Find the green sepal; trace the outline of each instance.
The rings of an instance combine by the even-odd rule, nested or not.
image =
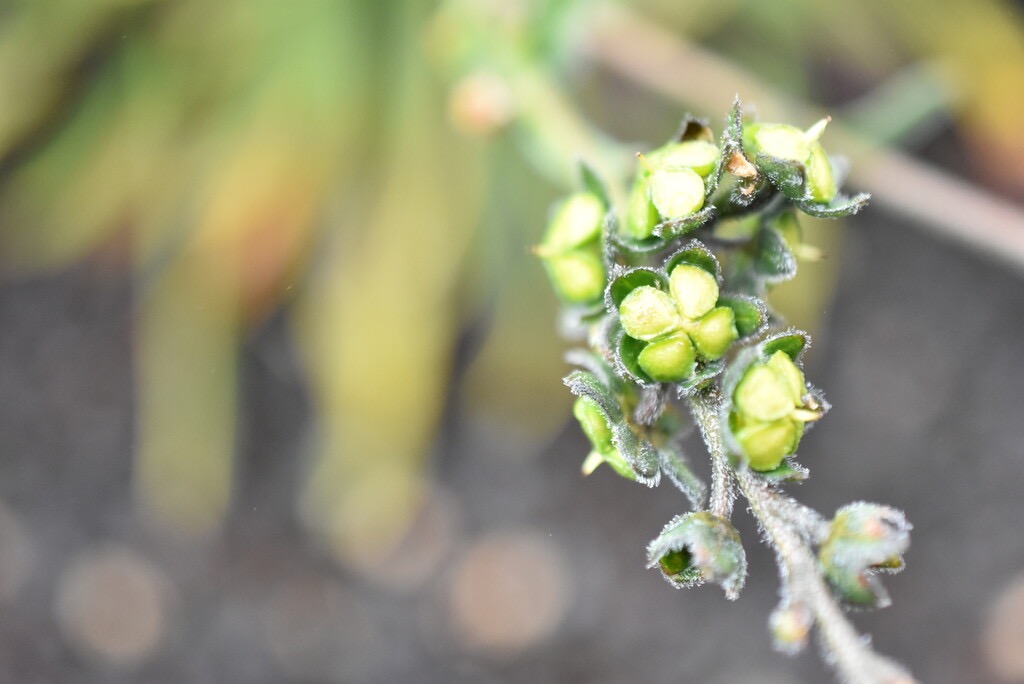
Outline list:
[[[677,588],[697,586],[706,581],[719,583],[730,600],[737,598],[745,581],[747,562],[739,534],[731,523],[705,510],[676,516],[647,547],[648,568],[659,567],[666,580]]]
[[[667,241],[687,235],[704,225],[714,217],[717,209],[713,206],[707,206],[702,209],[685,217],[667,220],[657,224],[653,230],[655,236]]]
[[[649,388],[656,387],[659,383],[653,379],[640,367],[639,356],[648,343],[644,341],[635,339],[626,334],[620,327],[614,342],[615,358],[615,368],[620,376],[628,379],[643,388]]]
[[[708,248],[701,242],[697,240],[691,240],[669,256],[665,261],[665,266],[664,270],[666,274],[671,274],[675,267],[681,264],[689,264],[699,267],[714,276],[716,280],[720,280],[721,271],[719,262]]]
[[[709,181],[708,185],[714,185],[716,190],[723,176],[734,153],[747,158],[743,143],[743,132],[744,126],[741,100],[737,97],[734,101],[733,107],[727,116],[721,144],[722,154],[720,162],[720,168],[712,175],[715,179],[713,184]],[[743,178],[737,177],[737,184],[729,195],[728,201],[733,209],[741,211],[751,206],[755,201],[764,195],[763,190],[767,185],[763,180],[760,174],[749,178]],[[722,213],[733,213],[731,210]]]
[[[855,214],[865,207],[870,199],[870,193],[861,193],[851,198],[840,195],[827,204],[819,203],[804,199],[794,201],[797,207],[806,214],[819,218],[840,218],[850,216]]]
[[[606,184],[592,167],[584,161],[579,161],[579,172],[582,185],[585,189],[599,198],[604,205],[606,209],[611,208],[613,204]]]
[[[605,302],[608,310],[616,310],[628,294],[639,287],[646,286],[654,287],[663,291],[668,292],[668,279],[661,271],[645,267],[639,267],[614,273],[605,291]]]
[[[705,388],[726,369],[725,359],[719,359],[714,361],[698,364],[692,376],[686,380],[676,384],[677,394],[680,398],[688,397],[693,395]]]
[[[762,282],[777,283],[791,279],[796,275],[798,266],[796,256],[780,231],[771,226],[765,225],[758,231],[756,245],[756,255],[753,262],[754,271]]]
[[[763,360],[767,361],[776,351],[784,351],[794,362],[798,362],[802,354],[811,346],[811,336],[805,332],[792,328],[785,331],[769,336],[758,345],[758,351]]]
[[[791,457],[786,457],[779,466],[772,470],[758,473],[758,475],[764,479],[774,482],[801,482],[805,480],[809,477],[809,470],[805,467],[799,464]]]
[[[805,174],[803,166],[796,162],[771,156],[760,152],[756,157],[755,164],[759,170],[770,182],[778,190],[787,198],[794,201],[803,200],[809,196],[805,186]]]
[[[590,397],[606,413],[613,436],[613,445],[626,460],[636,475],[637,481],[652,487],[657,485],[660,479],[660,458],[650,443],[639,438],[630,427],[617,397],[593,374],[586,371],[575,370],[562,380],[574,395]]]
[[[689,468],[682,453],[675,446],[664,446],[658,449],[662,471],[687,498],[694,509],[703,508],[706,497],[706,485]]]
[[[727,306],[732,309],[735,315],[735,324],[740,338],[751,337],[761,332],[768,323],[768,311],[764,301],[756,297],[740,294],[724,294],[719,297],[718,305]]]

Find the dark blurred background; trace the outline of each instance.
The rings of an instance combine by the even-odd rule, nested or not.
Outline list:
[[[827,514],[852,499],[902,506],[916,526],[906,572],[887,581],[895,605],[853,619],[925,682],[1024,682],[1024,400],[1024,15],[1018,2],[759,0],[449,0],[441,2],[350,0],[4,0],[0,7],[0,680],[12,682],[394,682],[782,683],[830,680],[814,652],[790,659],[772,653],[765,625],[778,587],[774,565],[744,510],[736,513],[752,564],[748,588],[735,604],[714,587],[677,593],[643,565],[645,544],[686,502],[668,487],[648,492],[603,470],[581,479],[585,440],[570,419],[555,301],[529,247],[539,239],[551,201],[572,188],[581,156],[616,181],[628,175],[632,154],[667,140],[686,111],[709,117],[717,131],[736,93],[763,118],[807,126],[828,111],[827,149],[854,157],[853,187],[873,192],[875,203],[854,220],[806,224],[809,240],[828,254],[772,295],[776,306],[815,335],[807,372],[835,406],[800,452],[813,477],[796,495]],[[696,443],[690,460],[706,471]]]

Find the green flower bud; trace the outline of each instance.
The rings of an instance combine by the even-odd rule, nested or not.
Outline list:
[[[648,567],[659,567],[667,581],[678,587],[688,587],[711,581],[721,584],[728,597],[735,598],[742,586],[746,576],[746,558],[739,535],[731,523],[706,511],[702,511],[678,516],[672,520],[648,547]]]
[[[837,188],[831,163],[826,152],[818,140],[829,120],[823,119],[806,131],[802,131],[794,126],[779,124],[751,124],[745,127],[743,137],[744,147],[750,157],[756,160],[756,156],[761,153],[780,159],[800,164],[804,167],[806,189],[812,200],[821,203],[831,202],[837,196]]]
[[[724,355],[731,345],[739,337],[735,322],[735,313],[731,308],[723,306],[714,309],[698,320],[695,327],[689,333],[701,357],[707,360],[715,360]]]
[[[688,378],[693,374],[695,367],[696,353],[689,337],[685,334],[677,334],[668,338],[652,342],[641,351],[637,359],[639,365],[650,378],[658,382],[678,382]]]
[[[646,174],[640,174],[633,186],[629,197],[625,222],[622,224],[623,232],[630,237],[641,241],[652,236],[654,227],[659,223],[660,219],[658,212],[651,200],[649,182]]]
[[[671,297],[657,288],[649,286],[641,286],[630,292],[621,302],[619,308],[620,320],[623,328],[629,336],[639,340],[652,340],[679,329],[682,322]]]
[[[718,301],[719,293],[719,287],[716,279],[713,275],[701,268],[688,264],[680,264],[674,268],[670,276],[670,291],[681,315],[686,318],[692,320],[700,318],[712,310]]]
[[[670,143],[652,152],[647,156],[652,166],[659,168],[691,168],[701,176],[706,177],[715,169],[721,154],[716,144],[702,140],[690,140],[677,143]]]
[[[651,202],[663,220],[682,218],[690,215],[703,208],[705,187],[702,178],[691,168],[662,168],[653,172],[649,178]]]
[[[540,253],[558,254],[566,252],[598,238],[601,232],[606,211],[602,201],[593,193],[577,193],[566,199],[557,210],[541,244]]]
[[[577,250],[558,255],[543,257],[550,279],[559,296],[566,302],[572,304],[585,304],[595,302],[602,297],[606,282],[606,273],[604,264],[598,252],[590,250]]]

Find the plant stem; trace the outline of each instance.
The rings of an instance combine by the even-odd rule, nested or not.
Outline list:
[[[894,661],[877,653],[871,648],[869,640],[858,633],[847,619],[822,577],[816,557],[806,541],[785,517],[779,515],[779,509],[785,505],[785,497],[749,469],[735,473],[740,489],[750,504],[750,509],[776,552],[781,573],[786,583],[790,600],[800,601],[810,609],[814,616],[826,660],[832,664],[843,680],[852,684],[910,684],[915,681],[908,671]]]
[[[722,399],[716,388],[712,389],[694,397],[691,402],[691,409],[711,458],[712,468],[712,483],[710,503],[710,511],[715,515],[727,520],[731,517],[735,496],[735,490],[733,472],[728,460],[722,440],[718,417]]]
[[[709,452],[713,467],[710,512],[727,519],[731,513],[735,492],[734,482],[749,503],[751,511],[776,553],[784,595],[788,600],[805,604],[814,616],[826,662],[832,664],[842,679],[851,684],[912,684],[916,681],[902,666],[872,650],[869,639],[859,634],[846,617],[823,578],[811,543],[820,543],[827,532],[827,524],[818,513],[795,501],[746,468],[734,471],[730,465],[721,436],[720,413],[722,398],[716,388],[692,398],[690,406]]]

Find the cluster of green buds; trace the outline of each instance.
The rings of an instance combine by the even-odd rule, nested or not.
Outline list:
[[[603,229],[607,208],[601,198],[591,192],[580,192],[569,197],[556,208],[548,229],[541,242],[535,249],[535,253],[542,259],[555,290],[564,302],[571,305],[583,305],[592,304],[600,300],[606,285],[606,272],[603,254]]]
[[[902,555],[909,545],[909,533],[911,526],[901,511],[887,506],[862,502],[858,502],[841,507],[833,517],[829,535],[819,550],[819,560],[832,587],[846,602],[862,607],[882,607],[888,605],[890,599],[876,575],[899,572],[904,566]]]
[[[772,471],[779,467],[785,458],[794,454],[803,435],[806,423],[815,421],[822,417],[824,410],[822,402],[809,392],[803,372],[787,352],[778,349],[765,360],[758,360],[748,365],[732,394],[732,410],[729,416],[729,426],[733,436],[749,466],[756,471]]]
[[[647,154],[638,154],[639,168],[629,198],[625,221],[621,225],[621,233],[630,240],[640,241],[650,238],[659,224],[692,216],[704,207],[707,191],[707,181],[719,165],[721,153],[709,135],[677,142],[671,142]]]

